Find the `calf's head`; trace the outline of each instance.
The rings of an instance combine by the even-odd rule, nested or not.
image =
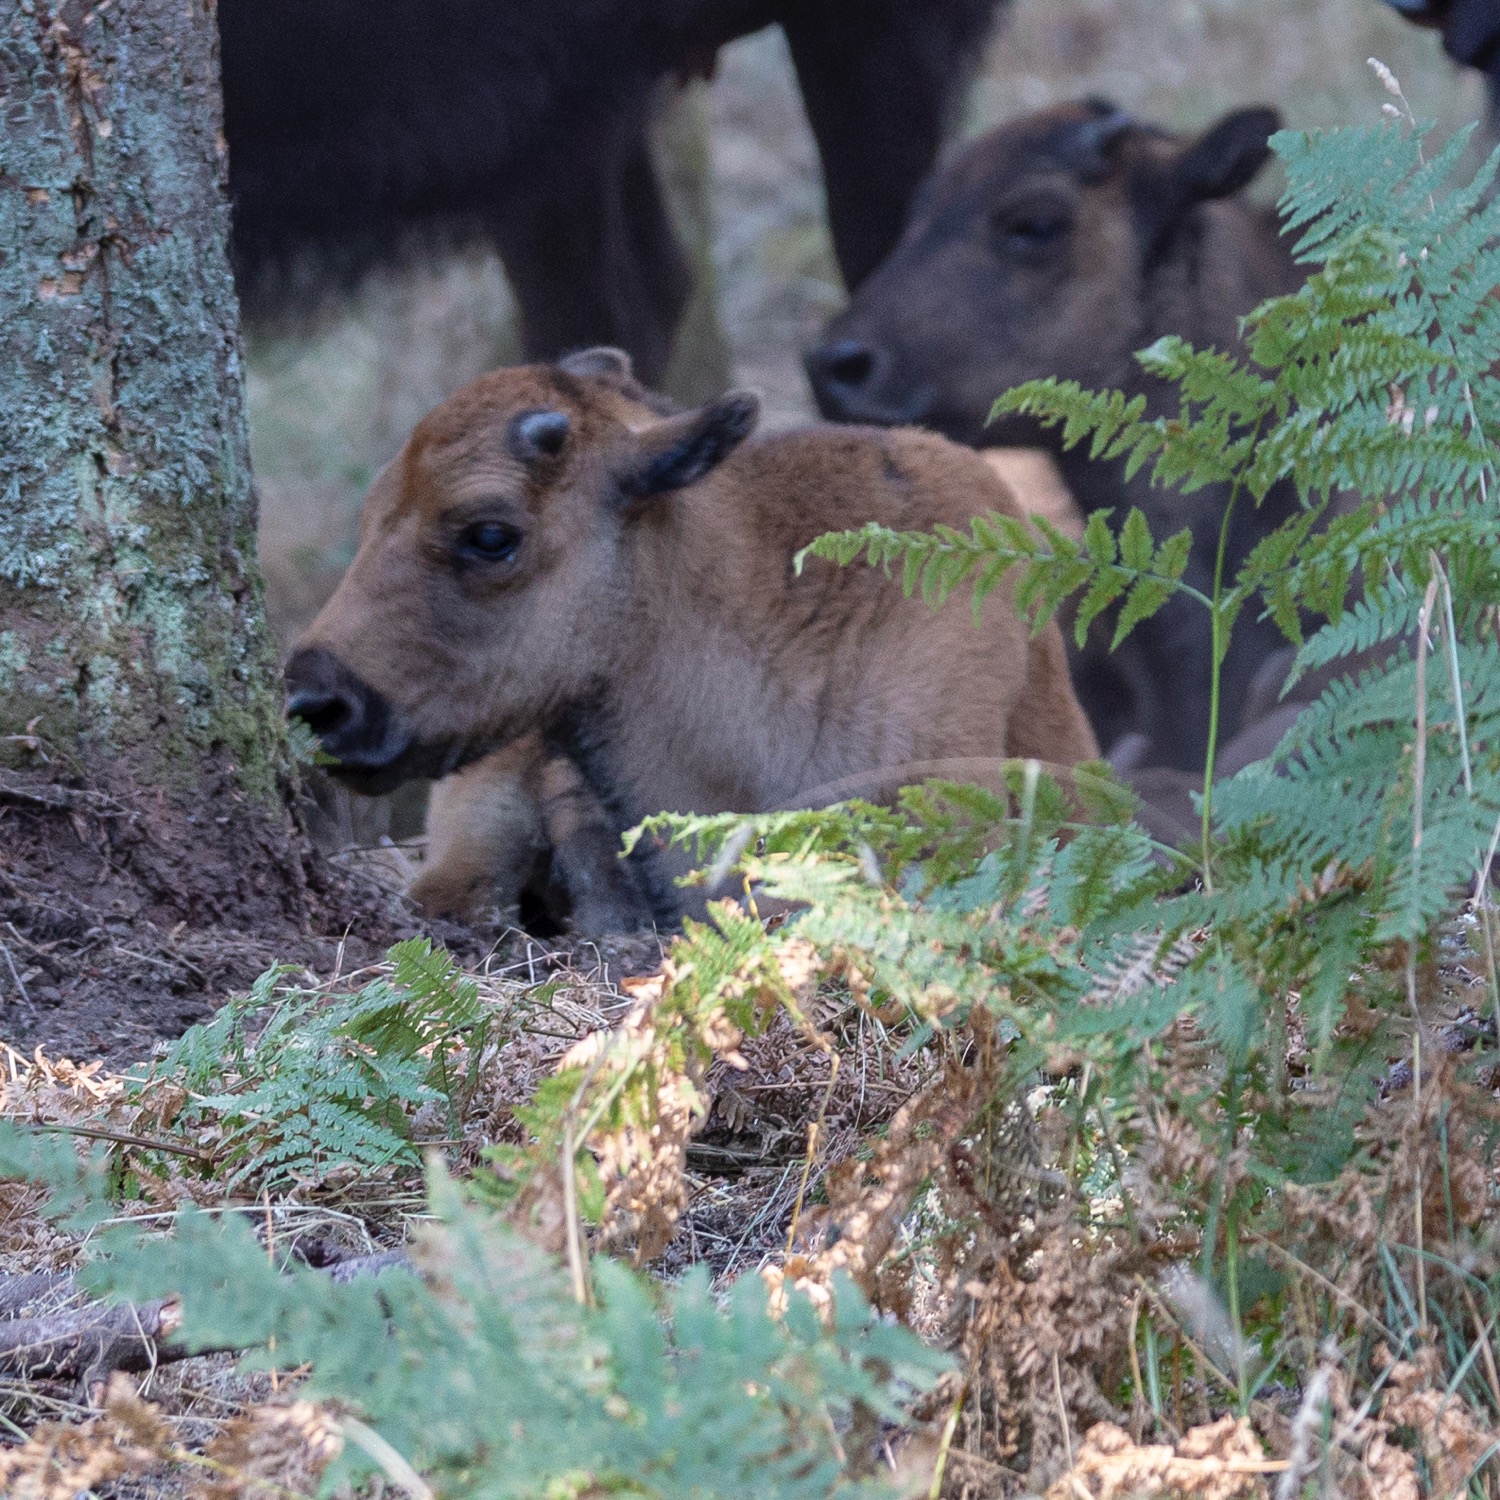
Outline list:
[[[627,651],[645,581],[633,569],[632,531],[671,524],[670,496],[710,472],[754,427],[759,407],[754,395],[733,392],[696,411],[676,414],[632,379],[628,359],[616,350],[589,350],[552,365],[498,370],[471,383],[426,416],[366,496],[357,555],[332,598],[304,635],[287,666],[288,713],[305,721],[335,762],[334,774],[358,791],[382,792],[414,776],[441,776],[595,695]]]
[[[1267,138],[1279,122],[1271,109],[1237,110],[1197,139],[1186,140],[1133,120],[1105,101],[1089,101],[1024,116],[975,141],[927,183],[899,246],[804,356],[822,414],[832,420],[925,425],[968,444],[1029,435],[985,433],[990,406],[1000,393],[1023,380],[1052,375],[1098,385],[1127,377],[1130,353],[1148,343],[1153,269],[1172,254],[1203,203],[1235,193],[1251,180],[1268,156]]]

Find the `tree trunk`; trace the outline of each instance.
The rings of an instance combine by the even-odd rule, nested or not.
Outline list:
[[[256,509],[249,468],[237,304],[229,268],[214,0],[0,0],[0,900],[51,878],[68,896],[160,926],[220,924],[260,931],[305,919],[305,884],[277,677],[254,556]]]

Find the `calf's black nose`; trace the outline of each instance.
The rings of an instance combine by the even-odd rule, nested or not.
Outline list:
[[[341,748],[355,748],[379,713],[378,695],[326,648],[314,648],[297,651],[286,666],[287,717],[300,718],[318,736],[327,752],[336,756]]]
[[[323,690],[305,687],[289,693],[286,710],[288,717],[301,719],[321,739],[334,736],[359,714],[358,700],[335,690]]]
[[[316,647],[296,651],[286,667],[287,716],[301,719],[317,736],[324,751],[337,762],[334,773],[349,781],[362,783],[376,777],[383,785],[400,782],[399,764],[411,748],[411,735],[399,726],[388,702],[326,648]]]

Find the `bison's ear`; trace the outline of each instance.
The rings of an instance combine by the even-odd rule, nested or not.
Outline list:
[[[1238,110],[1224,117],[1203,135],[1180,150],[1148,154],[1132,175],[1132,192],[1139,228],[1150,260],[1161,254],[1185,219],[1200,203],[1234,194],[1249,183],[1270,156],[1268,137],[1281,126],[1277,112],[1263,107]]]
[[[1268,138],[1282,126],[1278,112],[1266,106],[1237,110],[1225,116],[1177,158],[1173,170],[1183,197],[1190,202],[1221,198],[1236,193],[1249,184],[1270,156]]]
[[[567,374],[577,377],[600,376],[628,379],[632,378],[633,368],[629,354],[620,349],[608,346],[599,346],[567,354],[558,360],[558,367]]]
[[[636,450],[618,478],[619,491],[628,504],[689,486],[710,473],[753,431],[760,414],[760,398],[750,391],[732,391],[702,408],[652,424],[636,433]]]

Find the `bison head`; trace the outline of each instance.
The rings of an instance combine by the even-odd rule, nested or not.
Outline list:
[[[1199,138],[1186,140],[1137,122],[1103,100],[1023,116],[973,143],[926,184],[901,242],[804,357],[822,414],[841,421],[926,425],[962,442],[1031,439],[1030,432],[984,433],[991,406],[998,394],[1024,380],[1052,375],[1096,385],[1124,383],[1131,353],[1149,341],[1158,268],[1173,258],[1200,204],[1235,193],[1252,179],[1268,156],[1267,136],[1278,126],[1273,110],[1252,109],[1233,112]]]
[[[632,576],[631,529],[666,522],[662,500],[710,472],[753,428],[760,408],[754,395],[734,392],[698,410],[677,414],[634,382],[627,357],[615,350],[590,350],[552,365],[498,370],[471,383],[429,414],[374,483],[363,508],[359,551],[336,592],[303,637],[287,666],[288,713],[304,720],[336,763],[334,773],[356,790],[381,793],[414,776],[442,776],[522,733],[545,728],[558,714],[594,699],[627,650],[648,581]]]

